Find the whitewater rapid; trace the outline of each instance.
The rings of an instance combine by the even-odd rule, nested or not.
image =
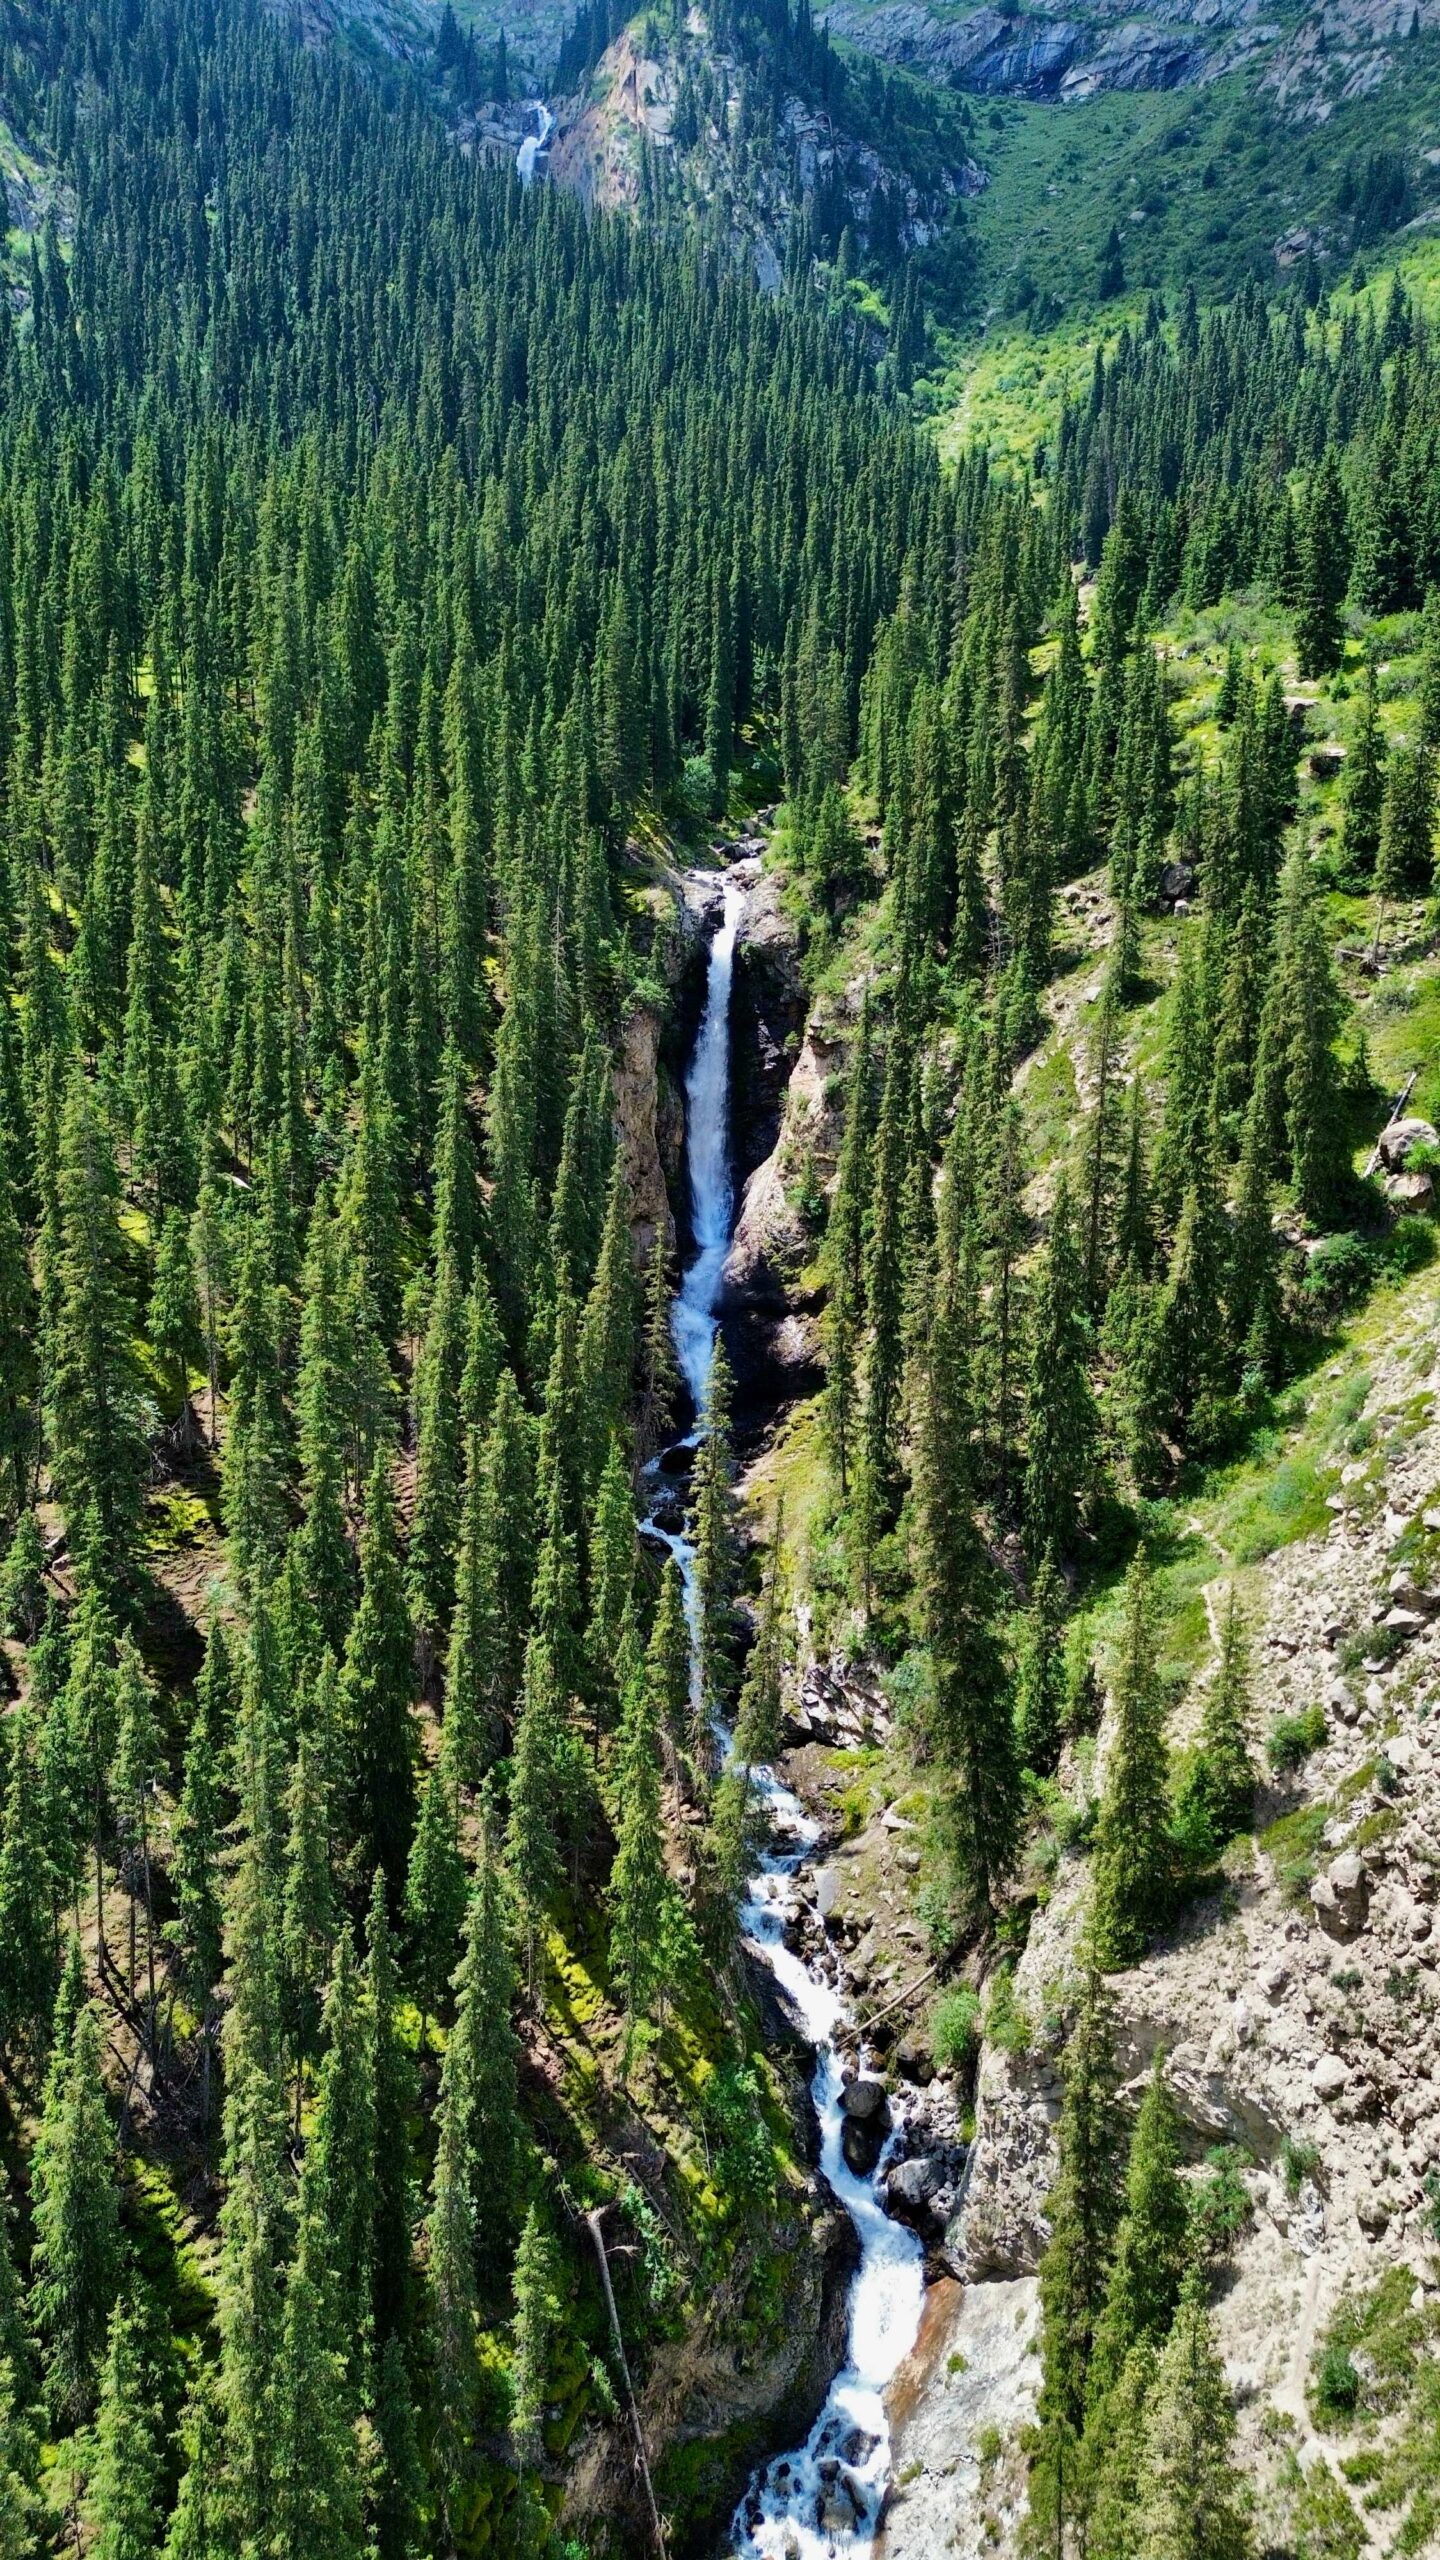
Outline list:
[[[753,1777],[768,1816],[771,1844],[750,1881],[740,1917],[747,1942],[765,1963],[801,2021],[817,2055],[811,2093],[821,2133],[821,2169],[858,2233],[860,2260],[851,2288],[847,2358],[803,2447],[774,2458],[751,2482],[731,2524],[731,2553],[755,2560],[851,2560],[871,2550],[890,2474],[890,2438],[882,2394],[918,2332],[923,2284],[920,2242],[886,2215],[878,2197],[882,2165],[868,2177],[855,2176],[842,2157],[842,2066],[836,2040],[849,2015],[835,1986],[785,1944],[785,1927],[797,1908],[796,1882],[819,1846],[820,1829],[794,1794],[768,1769]],[[718,1329],[716,1312],[734,1224],[734,1184],[730,1142],[730,1006],[736,938],[747,898],[743,880],[725,877],[721,918],[709,949],[705,1003],[685,1083],[687,1149],[694,1249],[671,1308],[677,1359],[698,1416],[702,1406]],[[680,1568],[692,1638],[692,1684],[699,1683],[695,1657],[697,1599],[691,1542],[651,1514],[646,1529],[674,1554]],[[693,1430],[671,1448],[693,1448],[699,1433]]]

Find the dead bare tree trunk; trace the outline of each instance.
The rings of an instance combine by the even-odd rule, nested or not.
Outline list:
[[[633,2427],[639,2466],[645,2489],[657,2553],[665,2560],[666,2546],[663,2526],[656,2503],[638,2406],[626,2354],[610,2273],[600,2211],[592,2210],[586,2217],[598,2260],[611,2329]]]

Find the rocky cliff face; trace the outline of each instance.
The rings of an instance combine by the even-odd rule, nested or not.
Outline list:
[[[1213,2315],[1239,2410],[1242,2458],[1273,2524],[1288,2460],[1318,2452],[1307,2394],[1317,2342],[1347,2287],[1370,2288],[1393,2267],[1429,2301],[1437,2292],[1431,2175],[1440,2159],[1440,1514],[1440,1425],[1432,1418],[1440,1292],[1422,1282],[1369,1368],[1363,1416],[1375,1433],[1372,1453],[1342,1469],[1327,1531],[1279,1551],[1246,1589],[1257,1623],[1258,1726],[1320,1708],[1325,1739],[1293,1781],[1269,1788],[1221,1890],[1114,1986],[1120,2064],[1132,2104],[1162,2047],[1196,2169],[1215,2145],[1232,2145],[1247,2203]],[[1065,1981],[1072,1976],[1086,1887],[1082,1864],[1072,1860],[1034,1923],[1014,1981],[1021,2032],[980,2059],[974,2144],[963,2198],[937,2254],[959,2282],[940,2288],[920,2356],[896,2389],[898,2493],[883,2548],[888,2560],[1015,2550],[1012,2457],[1039,2372],[1009,2359],[984,2406],[954,2382],[974,2338],[1004,2337],[1010,2299],[1022,2307],[1047,2234]],[[984,2483],[977,2449],[987,2425],[1009,2432]],[[960,2502],[941,2532],[941,2484],[954,2482]],[[1226,1559],[1216,1556],[1215,1597],[1227,1579]]]
[[[840,180],[859,231],[867,231],[875,198],[882,189],[901,207],[900,230],[908,245],[924,245],[956,197],[976,193],[985,182],[977,163],[962,154],[927,183],[919,183],[900,157],[886,157],[852,133],[823,106],[797,95],[785,98],[771,129],[736,140],[745,129],[747,84],[741,64],[713,42],[700,11],[691,10],[682,41],[657,39],[652,24],[623,29],[603,56],[585,94],[557,102],[557,132],[546,162],[550,176],[591,204],[612,208],[640,202],[647,153],[654,155],[668,184],[698,211],[725,215],[737,246],[752,256],[759,281],[769,290],[778,285],[791,214],[824,181]],[[699,70],[722,108],[688,133],[682,119],[685,90]]]
[[[743,1401],[765,1407],[817,1383],[818,1329],[813,1295],[803,1282],[809,1235],[793,1196],[803,1157],[797,1131],[805,1113],[809,1079],[802,1071],[807,1004],[800,973],[797,939],[773,873],[757,877],[736,949],[732,1105],[736,1174],[742,1190],[734,1241],[725,1269],[724,1332]]]
[[[1118,2061],[1131,2107],[1162,2048],[1197,2181],[1222,2145],[1243,2194],[1213,2317],[1239,2410],[1241,2456],[1274,2548],[1286,2548],[1296,2472],[1321,2452],[1310,2397],[1319,2342],[1346,2292],[1370,2292],[1389,2270],[1425,2304],[1440,2302],[1436,2211],[1440,2140],[1440,1280],[1422,1272],[1327,1373],[1326,1392],[1344,1407],[1345,1433],[1285,1454],[1285,1463],[1316,1470],[1328,1525],[1241,1569],[1214,1539],[1200,1584],[1212,1639],[1233,1580],[1254,1633],[1255,1746],[1265,1774],[1252,1837],[1233,1845],[1221,1884],[1113,1986]],[[1024,2508],[1023,2436],[1038,2389],[1035,2276],[1048,2234],[1062,2040],[1089,1882],[1081,1854],[1064,1853],[1017,1966],[1005,2042],[981,2048],[969,2142],[963,2092],[934,2070],[924,2029],[930,1957],[915,1893],[924,1859],[881,1693],[863,1670],[809,1661],[789,1708],[787,1776],[827,1822],[833,1845],[798,1926],[807,1947],[829,1942],[888,2074],[898,2128],[891,2206],[923,2232],[932,2282],[919,2346],[894,2386],[895,2484],[880,2547],[885,2560],[1015,2560]],[[822,1188],[834,1167],[837,1080],[854,1028],[846,1007],[816,1006],[806,1019],[771,1147],[747,1185],[733,1269],[794,1309],[807,1245],[792,1203],[798,1167],[808,1155]],[[1277,1722],[1309,1716],[1311,1750],[1291,1775],[1274,1775],[1262,1747]],[[1208,1669],[1200,1669],[1175,1715],[1172,1744],[1192,1739]],[[1105,1725],[1091,1770],[1061,1769],[1072,1795],[1103,1780]],[[1326,2458],[1364,2447],[1328,2435]],[[762,951],[772,927],[762,906],[755,916]]]
[[[986,5],[961,13],[916,0],[835,0],[825,14],[833,31],[883,59],[983,93],[1075,102],[1107,91],[1165,90],[1207,83],[1253,64],[1263,85],[1296,121],[1323,121],[1338,101],[1370,94],[1394,69],[1416,21],[1408,0],[1330,0],[1295,19],[1256,0],[1154,0],[1141,11],[1120,0],[1096,0],[1081,10],[1063,0],[1035,0],[1023,11]],[[1424,0],[1418,14],[1421,28],[1436,24],[1436,0]]]

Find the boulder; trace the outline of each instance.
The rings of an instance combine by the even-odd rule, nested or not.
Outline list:
[[[883,2116],[888,2131],[889,2109],[885,2088],[879,2080],[858,2076],[845,2084],[840,2103],[847,2118],[865,2123]]]
[[[920,2154],[889,2169],[884,2182],[883,2197],[886,2211],[895,2219],[914,2231],[928,2247],[939,2247],[954,2207],[964,2155],[952,2150]]]
[[[1429,1589],[1418,1580],[1411,1568],[1402,1565],[1392,1574],[1388,1587],[1391,1604],[1405,1609],[1431,1611],[1440,1608],[1440,1594]]]
[[[841,2153],[846,2166],[855,2177],[869,2177],[874,2171],[891,2128],[890,2108],[882,2083],[859,2076],[848,2083],[842,2093]]]
[[[1348,2067],[1339,2054],[1327,2053],[1319,2058],[1313,2067],[1312,2082],[1317,2095],[1328,2104],[1332,2104],[1344,2094],[1350,2078]]]
[[[1427,1170],[1420,1169],[1387,1177],[1384,1186],[1387,1199],[1403,1213],[1416,1215],[1428,1213],[1433,1206],[1435,1195],[1433,1178]]]
[[[1432,1124],[1420,1117],[1408,1116],[1391,1123],[1382,1133],[1377,1143],[1377,1151],[1382,1165],[1389,1174],[1400,1174],[1405,1171],[1410,1155],[1420,1146],[1434,1146],[1440,1143],[1440,1135]]]
[[[1311,1887],[1311,1900],[1320,1926],[1331,1937],[1343,1940],[1359,1934],[1367,1924],[1369,1904],[1369,1879],[1363,1861],[1353,1849],[1338,1856],[1324,1873],[1316,1877]]]
[[[916,2086],[927,2087],[935,2076],[935,2064],[927,2039],[921,2034],[913,2032],[906,2035],[900,2043],[896,2057],[896,2064],[902,2078]]]

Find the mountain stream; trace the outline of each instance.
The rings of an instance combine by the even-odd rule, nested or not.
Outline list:
[[[890,2471],[890,2444],[883,2390],[917,2338],[922,2296],[921,2248],[915,2235],[888,2217],[879,2198],[883,2161],[868,2177],[854,2174],[843,2159],[842,2063],[836,2039],[848,2016],[842,1995],[818,1966],[794,1953],[784,1939],[798,1878],[816,1856],[820,1829],[796,1796],[769,1770],[754,1773],[769,1823],[770,1844],[749,1884],[740,1922],[751,1951],[768,1967],[816,2052],[811,2092],[820,2130],[822,2173],[855,2227],[861,2254],[851,2286],[847,2358],[803,2447],[775,2457],[753,2478],[731,2522],[729,2551],[750,2560],[851,2560],[872,2550]],[[735,947],[746,899],[748,871],[724,876],[722,917],[710,943],[704,1006],[685,1082],[687,1155],[694,1247],[672,1307],[672,1329],[678,1358],[697,1416],[701,1410],[718,1328],[717,1309],[736,1215],[730,1129],[730,1016]],[[649,1471],[657,1493],[645,1532],[676,1556],[691,1629],[694,1682],[697,1599],[692,1546],[683,1531],[664,1525],[666,1480],[699,1438],[695,1430],[673,1441]]]

